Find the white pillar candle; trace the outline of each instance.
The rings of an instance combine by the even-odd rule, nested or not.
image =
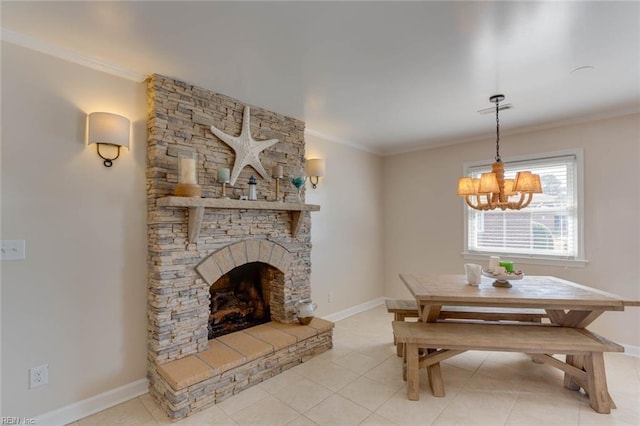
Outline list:
[[[184,158],[183,156],[180,160],[180,178],[179,182],[185,184],[197,184],[196,173],[196,160],[193,158]]]
[[[490,256],[489,266],[488,270],[491,271],[497,271],[499,267],[500,257],[496,256]]]
[[[229,182],[230,174],[230,169],[228,168],[219,168],[217,171],[217,180],[220,182]]]
[[[283,167],[280,165],[274,165],[272,169],[272,177],[275,178],[282,178],[283,176]]]

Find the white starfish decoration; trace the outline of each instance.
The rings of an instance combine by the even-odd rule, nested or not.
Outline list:
[[[240,173],[245,166],[250,165],[265,179],[270,177],[262,165],[259,159],[259,153],[265,149],[270,147],[278,142],[278,139],[272,139],[264,141],[257,141],[252,138],[250,128],[250,107],[244,107],[242,129],[239,136],[232,136],[225,133],[221,130],[212,125],[211,128],[212,133],[233,149],[236,157],[232,172],[230,176],[230,184],[234,185]]]

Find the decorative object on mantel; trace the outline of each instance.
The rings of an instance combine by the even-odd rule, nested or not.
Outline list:
[[[497,208],[503,210],[519,210],[525,208],[531,203],[534,193],[542,193],[540,176],[529,171],[517,172],[515,179],[504,179],[504,165],[499,154],[499,103],[506,98],[500,94],[489,97],[491,102],[496,104],[496,152],[495,161],[492,165],[492,172],[482,174],[481,178],[463,177],[459,179],[457,192],[458,196],[464,196],[469,207],[478,210],[493,210]],[[508,201],[511,196],[519,196],[518,201]],[[481,201],[482,196],[486,196],[486,202]],[[472,200],[471,196],[475,196],[475,204]]]
[[[242,129],[239,136],[232,136],[225,133],[221,130],[212,125],[211,132],[234,150],[236,157],[230,179],[230,184],[234,185],[243,168],[248,165],[252,166],[264,179],[269,178],[268,174],[262,165],[259,158],[259,153],[265,149],[270,147],[280,141],[277,139],[273,139],[262,141],[255,141],[251,135],[250,126],[250,109],[248,106],[244,108],[243,116]]]
[[[113,161],[119,157],[120,153],[120,147],[129,147],[130,125],[130,121],[126,118],[116,114],[103,112],[95,112],[88,115],[88,144],[96,143],[97,149],[97,153],[103,160],[104,167],[111,167]],[[107,157],[101,151],[101,146],[106,146],[116,150],[115,155]]]
[[[297,201],[302,202],[301,190],[304,185],[306,181],[306,176],[295,175],[290,177],[291,182],[293,186],[297,189]]]
[[[178,182],[175,186],[174,191],[175,196],[194,197],[201,197],[201,188],[197,181],[197,164],[198,154],[194,152],[190,152],[188,153],[180,153],[178,157]]]
[[[279,189],[279,180],[283,178],[283,167],[280,165],[275,165],[272,169],[272,176],[275,180],[276,184],[275,185],[275,201],[282,201],[280,200]]]
[[[257,183],[255,177],[251,174],[249,181],[249,191],[248,200],[252,201],[256,201],[257,199],[257,191],[256,187]]]
[[[221,183],[222,189],[222,193],[220,198],[226,199],[230,198],[226,195],[226,184],[229,183],[229,179],[230,171],[228,168],[219,168],[217,171],[217,181]]]
[[[312,189],[316,189],[319,182],[319,178],[325,176],[326,169],[325,160],[323,159],[308,159],[306,163],[306,173],[312,185]],[[313,181],[315,177],[315,182]]]

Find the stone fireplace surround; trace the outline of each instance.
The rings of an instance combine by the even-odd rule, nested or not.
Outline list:
[[[233,167],[234,152],[211,133],[210,126],[214,125],[229,134],[240,134],[244,106],[234,99],[159,75],[152,75],[148,82],[147,198],[148,214],[148,376],[150,380],[150,393],[173,419],[183,418],[198,410],[222,400],[332,347],[332,323],[317,319],[305,327],[296,323],[295,302],[310,297],[310,213],[305,208],[295,214],[281,208],[296,198],[296,190],[283,182],[284,203],[271,211],[267,202],[273,202],[275,191],[273,182],[259,180],[257,208],[249,202],[235,202],[232,208],[218,208],[207,205],[200,212],[197,237],[189,234],[193,209],[169,202],[177,177],[177,155],[182,152],[196,152],[198,156],[198,180],[205,200],[220,197],[220,187],[214,180],[217,167]],[[269,294],[271,322],[209,340],[206,335],[209,312],[209,288],[219,277],[236,267],[250,262],[262,262],[282,272],[284,278],[271,284]],[[261,153],[260,160],[268,171],[274,164],[283,166],[286,177],[304,168],[304,122],[253,107],[251,111],[251,133],[256,140],[276,138],[279,142]],[[246,192],[249,176],[256,172],[245,167],[234,186],[226,189],[233,199]]]

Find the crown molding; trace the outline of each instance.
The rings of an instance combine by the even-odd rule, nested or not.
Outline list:
[[[71,62],[96,70],[137,82],[141,82],[145,80],[147,76],[143,74],[100,61],[90,56],[75,51],[51,44],[35,38],[9,30],[5,28],[1,28],[0,37],[1,40]]]
[[[373,154],[378,156],[382,156],[383,154],[381,151],[375,150],[365,146],[349,141],[331,136],[309,128],[305,128],[305,133],[314,136],[333,142],[350,147],[355,149]]]

